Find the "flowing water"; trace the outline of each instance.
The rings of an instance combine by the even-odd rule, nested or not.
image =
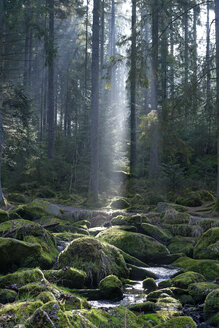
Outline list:
[[[139,281],[137,282],[131,286],[125,286],[124,291],[124,296],[122,300],[117,302],[101,300],[95,301],[89,301],[89,303],[92,307],[97,308],[108,308],[115,307],[121,305],[126,306],[128,305],[141,303],[146,301],[147,297],[147,293],[144,291],[143,286],[143,281]],[[158,283],[165,280],[169,279],[179,272],[179,269],[175,268],[167,267],[146,267],[148,268],[143,268],[154,273],[157,277],[156,282]]]

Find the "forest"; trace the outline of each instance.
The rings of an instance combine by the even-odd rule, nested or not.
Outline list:
[[[0,328],[219,328],[219,0],[0,0]]]

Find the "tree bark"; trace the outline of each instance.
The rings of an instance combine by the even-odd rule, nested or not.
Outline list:
[[[91,81],[92,84],[91,89],[91,150],[90,179],[90,198],[93,203],[96,203],[98,200],[99,179],[98,175],[99,161],[98,136],[99,107],[99,44],[100,24],[99,20],[100,4],[100,0],[94,0],[93,16],[92,39],[92,63],[91,72],[92,76]]]
[[[132,0],[132,23],[131,52],[131,61],[130,82],[130,91],[131,95],[130,100],[131,113],[130,120],[131,138],[130,155],[130,172],[131,174],[135,174],[136,164],[137,159],[136,144],[136,0]]]
[[[217,189],[216,196],[218,201],[219,197],[219,0],[215,0],[215,20],[216,40],[216,105],[217,125]]]
[[[49,53],[48,58],[48,158],[51,159],[54,157],[54,149],[55,145],[54,138],[54,88],[54,0],[48,0],[49,18],[49,38],[48,42],[49,50],[48,48]]]

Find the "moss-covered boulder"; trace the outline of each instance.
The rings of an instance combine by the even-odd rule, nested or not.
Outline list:
[[[187,289],[189,285],[195,283],[200,282],[204,282],[205,280],[204,276],[196,272],[189,271],[181,274],[180,274],[173,278],[171,280],[173,286],[185,289]]]
[[[56,246],[55,241],[52,235],[40,225],[36,223],[27,220],[23,220],[11,220],[0,224],[0,236],[4,237],[4,241],[1,237],[0,247],[2,247],[2,252],[4,248],[5,255],[4,259],[5,265],[1,265],[6,267],[6,271],[11,269],[10,266],[16,265],[31,266],[40,266],[43,268],[48,268],[53,265],[58,254],[58,250]],[[16,244],[18,249],[19,247],[19,252],[14,252]],[[23,241],[23,243],[18,241],[18,240]],[[24,253],[22,256],[22,250]],[[11,256],[8,256],[10,252]]]
[[[97,238],[108,243],[113,245],[119,248],[132,256],[136,257],[141,260],[146,262],[157,263],[164,263],[168,256],[168,251],[165,246],[160,243],[156,240],[149,236],[144,235],[139,233],[127,232],[119,229],[111,228],[97,235]]]
[[[197,326],[196,324],[191,317],[188,317],[182,316],[180,317],[174,317],[169,320],[165,322],[155,326],[155,328],[196,328]]]
[[[32,282],[34,283],[29,283],[24,286],[20,288],[19,287],[18,294],[18,298],[24,300],[26,300],[34,298],[41,293],[44,292],[48,291],[50,285],[44,282]]]
[[[219,262],[212,260],[197,260],[187,257],[181,257],[173,263],[173,265],[178,266],[182,268],[186,271],[192,271],[197,272],[201,274],[208,280],[212,280],[216,279],[219,275]]]
[[[128,264],[128,267],[130,271],[130,276],[129,274],[130,279],[139,281],[145,279],[146,277],[148,278],[152,278],[156,279],[157,278],[156,274],[150,271],[143,267],[139,267],[134,265]]]
[[[19,302],[17,303],[7,304],[1,308],[0,309],[0,326],[3,328],[11,328],[16,326],[16,324],[23,324],[32,314],[37,309],[41,307],[43,303],[41,301],[37,300],[38,301]]]
[[[188,256],[192,256],[193,254],[194,242],[195,244],[194,238],[174,236],[176,237],[172,238],[171,242],[172,243],[168,244],[168,248],[172,254],[181,253],[182,253]]]
[[[45,278],[50,282],[59,285],[70,288],[83,288],[85,283],[86,275],[86,273],[80,270],[74,268],[68,267],[64,267],[63,269],[59,270],[52,270],[44,271]]]
[[[219,288],[219,285],[214,283],[206,282],[202,282],[200,283],[196,283],[189,285],[188,292],[189,290],[189,293],[195,301],[197,304],[203,303],[208,294],[214,290]]]
[[[135,312],[141,312],[148,313],[152,313],[156,311],[156,307],[154,302],[147,301],[147,302],[140,303],[129,306],[129,310]]]
[[[1,273],[5,273],[9,271],[13,271],[19,267],[31,266],[31,262],[34,267],[37,262],[39,264],[38,260],[41,258],[41,249],[39,245],[21,241],[16,239],[10,238],[1,238],[0,236],[0,254],[1,252],[0,261],[0,271]]]
[[[101,294],[103,299],[112,300],[117,301],[122,299],[123,298],[122,283],[115,275],[110,275],[101,280],[99,285]]]
[[[149,292],[153,291],[157,289],[157,285],[155,280],[152,278],[147,278],[143,280],[143,288],[149,291]]]
[[[153,291],[148,294],[147,299],[149,301],[155,302],[160,298],[167,295],[173,297],[174,297],[174,295],[173,291],[169,288],[164,288],[162,289],[158,289],[160,290]]]
[[[15,300],[17,296],[17,292],[13,290],[7,289],[0,289],[0,304],[2,304],[13,303]]]
[[[53,235],[57,243],[70,242],[78,238],[84,237],[84,235],[82,234],[69,232],[67,231],[68,232],[64,231],[66,232],[54,233]]]
[[[127,209],[130,205],[128,201],[126,200],[128,199],[123,198],[120,198],[113,200],[110,205],[112,207],[110,208],[117,209]]]
[[[64,311],[64,307],[58,302],[56,301],[52,301],[43,305],[35,311],[31,317],[26,321],[26,327],[28,328],[49,327],[71,328],[72,326],[67,316]],[[40,322],[40,327],[39,325]]]
[[[29,283],[37,282],[41,282],[46,283],[46,281],[43,272],[39,269],[31,269],[23,271],[19,271],[0,277],[0,288],[14,289],[17,290],[23,286]]]
[[[190,219],[190,215],[186,213],[181,212],[177,212],[175,209],[171,209],[171,208],[166,210],[162,218],[162,223],[171,224],[188,224]]]
[[[215,325],[217,328],[218,320],[218,315],[216,315],[219,311],[219,288],[212,291],[212,292],[208,294],[204,303],[204,311],[205,317],[211,321],[211,324]]]
[[[141,226],[141,233],[145,234],[152,237],[157,240],[161,242],[166,243],[170,240],[172,236],[171,234],[160,227],[147,223],[143,223]]]
[[[175,299],[175,298],[168,295],[164,295],[164,294],[159,298],[158,299],[155,305],[155,306],[157,310],[167,310],[178,311],[182,309],[182,305],[179,300]]]
[[[117,248],[105,243],[103,243],[91,237],[82,237],[84,238],[79,238],[71,242],[64,251],[61,252],[58,258],[58,267],[61,268],[71,265],[77,268],[86,272],[87,276],[87,281],[88,285],[92,286],[96,286],[102,279],[108,275],[113,274],[119,277],[128,277],[128,270],[123,257]]]
[[[126,225],[130,225],[139,226],[143,223],[150,223],[150,219],[145,216],[138,214],[129,216],[119,215],[117,216],[113,218],[112,217],[111,224],[114,226],[120,225],[121,226]]]
[[[210,229],[210,228],[219,227],[219,221],[216,219],[201,219],[199,223],[204,232]]]
[[[39,219],[43,216],[47,215],[46,211],[45,210],[45,206],[42,204],[38,202],[32,202],[32,203],[21,205],[20,205],[16,208],[10,211],[9,214],[10,218],[17,218],[17,216],[20,216],[22,219],[29,220],[33,221]]]
[[[217,228],[212,228],[206,231],[199,240],[194,249],[194,258],[199,259],[215,259],[219,260],[219,228],[215,227]]]
[[[36,297],[36,300],[39,300],[43,302],[44,304],[51,301],[56,301],[56,299],[52,292],[48,291],[44,291],[40,292]]]

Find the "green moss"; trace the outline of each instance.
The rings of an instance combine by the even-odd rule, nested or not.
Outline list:
[[[14,290],[6,289],[0,289],[0,304],[2,304],[13,303],[15,300],[17,296],[17,294]]]
[[[186,257],[181,257],[173,263],[173,265],[178,266],[184,268],[185,271],[192,271],[197,272],[201,274],[208,280],[212,280],[216,279],[219,275],[219,263],[213,260],[196,260]]]
[[[194,238],[179,237],[177,236],[172,239],[170,244],[168,245],[168,249],[169,249],[171,253],[182,253],[188,256],[191,256],[193,253],[194,242]]]
[[[135,214],[137,215],[126,216],[120,215],[116,217],[114,217],[111,221],[111,223],[113,226],[118,225],[130,225],[139,226],[143,223],[149,223],[150,221],[147,217],[139,214]]]
[[[195,283],[190,285],[188,289],[190,295],[192,296],[196,303],[200,303],[204,302],[205,299],[208,294],[215,289],[216,289],[219,287],[217,284],[206,282],[203,282],[199,283]]]
[[[2,328],[11,328],[15,326],[16,324],[25,322],[26,319],[37,309],[42,306],[42,302],[40,301],[35,301],[33,302],[21,302],[10,304],[8,304],[4,306],[0,309],[0,324]]]
[[[137,280],[142,280],[146,278],[152,278],[156,279],[157,277],[154,273],[148,270],[143,267],[139,267],[129,264],[128,267],[130,270],[130,279]]]
[[[15,209],[9,212],[10,217],[13,218],[17,216],[18,215],[22,218],[24,219],[33,221],[41,218],[41,217],[46,215],[46,212],[43,206],[43,205],[38,202],[33,202],[31,203],[23,205],[20,205]]]
[[[164,295],[170,296],[172,297],[174,296],[173,291],[169,288],[162,288],[164,289],[160,289],[149,293],[147,297],[147,300],[150,301],[155,302],[161,297]]]
[[[204,282],[205,280],[204,276],[196,272],[189,271],[181,274],[180,274],[173,278],[171,280],[173,286],[186,289],[191,284],[198,282]]]
[[[68,232],[64,231],[66,232],[56,233],[53,234],[57,242],[61,242],[65,241],[66,242],[70,242],[78,238],[83,237],[85,236],[83,234]]]
[[[58,285],[71,288],[83,288],[84,286],[85,281],[86,277],[86,273],[80,270],[73,268],[67,267],[60,270],[52,270],[44,271],[44,274],[47,280]]]
[[[190,215],[186,213],[178,212],[176,210],[172,209],[167,209],[162,219],[162,222],[168,224],[188,224],[190,219]]]
[[[7,211],[0,209],[0,223],[3,222],[7,221],[8,219],[9,221],[9,215]]]
[[[20,288],[19,289],[18,294],[18,298],[24,300],[32,299],[33,298],[40,294],[40,293],[48,290],[48,284],[39,282],[32,282],[34,283],[29,283],[26,285]]]
[[[192,328],[196,328],[197,326],[196,324],[191,317],[175,317],[177,318],[173,318],[164,323],[160,324],[154,327],[157,328],[185,328],[187,327]]]
[[[204,303],[204,312],[206,317],[209,318],[214,315],[218,312],[219,312],[219,288],[214,290],[208,294]]]
[[[10,193],[9,192],[8,197],[9,202],[19,203],[23,203],[24,204],[28,202],[26,201],[28,201],[26,196],[24,194],[16,193]]]
[[[174,298],[170,296],[166,295],[167,296],[161,295],[160,299],[159,297],[155,305],[156,309],[159,310],[170,310],[177,311],[182,309],[182,305],[179,300],[177,300]]]
[[[130,310],[134,312],[138,312],[151,313],[155,312],[155,304],[154,302],[150,302],[148,301],[146,302],[135,304],[129,307],[129,311]]]
[[[37,295],[36,300],[39,300],[43,302],[44,303],[46,303],[52,301],[56,301],[56,298],[55,297],[51,292],[47,291],[43,291]]]
[[[152,291],[153,291],[157,289],[157,285],[155,280],[152,278],[147,278],[143,280],[143,288],[148,290],[149,292]]]
[[[214,326],[215,327],[219,327],[219,310],[215,315],[211,316],[208,321],[210,325]]]
[[[111,208],[116,209],[127,209],[130,205],[128,201],[124,198],[118,198],[120,199],[113,200],[110,205]]]
[[[88,237],[83,238],[79,238],[71,242],[65,250],[61,252],[58,258],[58,267],[61,268],[71,265],[87,273],[87,281],[88,285],[95,286],[105,277],[110,274],[114,274],[119,277],[128,277],[128,270],[125,263],[123,256],[120,254],[119,250],[112,246],[104,243],[102,243],[94,238]]]
[[[39,321],[40,323],[41,327],[51,327],[68,328],[72,327],[69,320],[67,315],[64,312],[64,308],[59,303],[55,301],[51,301],[43,305],[38,309],[37,309],[31,317],[27,320],[26,325],[27,328],[38,328],[39,326]]]
[[[219,228],[215,227],[217,228],[212,228],[206,231],[199,240],[194,249],[194,258],[201,259],[217,259],[219,260]]]
[[[2,277],[0,277],[0,288],[9,288],[16,289],[21,287],[29,283],[36,282],[42,282],[46,283],[45,277],[40,269],[33,269],[29,270],[21,271],[10,274],[8,274]]]
[[[121,249],[132,256],[136,257],[143,261],[157,262],[162,261],[164,262],[167,257],[168,251],[165,246],[160,243],[151,237],[138,233],[128,232],[115,228],[111,228],[97,235],[97,238],[108,243],[113,245]]]
[[[215,219],[204,219],[200,220],[200,225],[202,228],[204,232],[211,228],[215,227],[219,227],[219,221]]]
[[[122,282],[114,275],[110,275],[101,280],[99,285],[102,298],[110,300],[121,300],[123,297],[122,286]]]
[[[171,239],[172,235],[169,233],[165,231],[161,228],[151,224],[145,223],[144,222],[141,226],[141,232],[144,234],[148,235],[161,242],[167,243]]]

